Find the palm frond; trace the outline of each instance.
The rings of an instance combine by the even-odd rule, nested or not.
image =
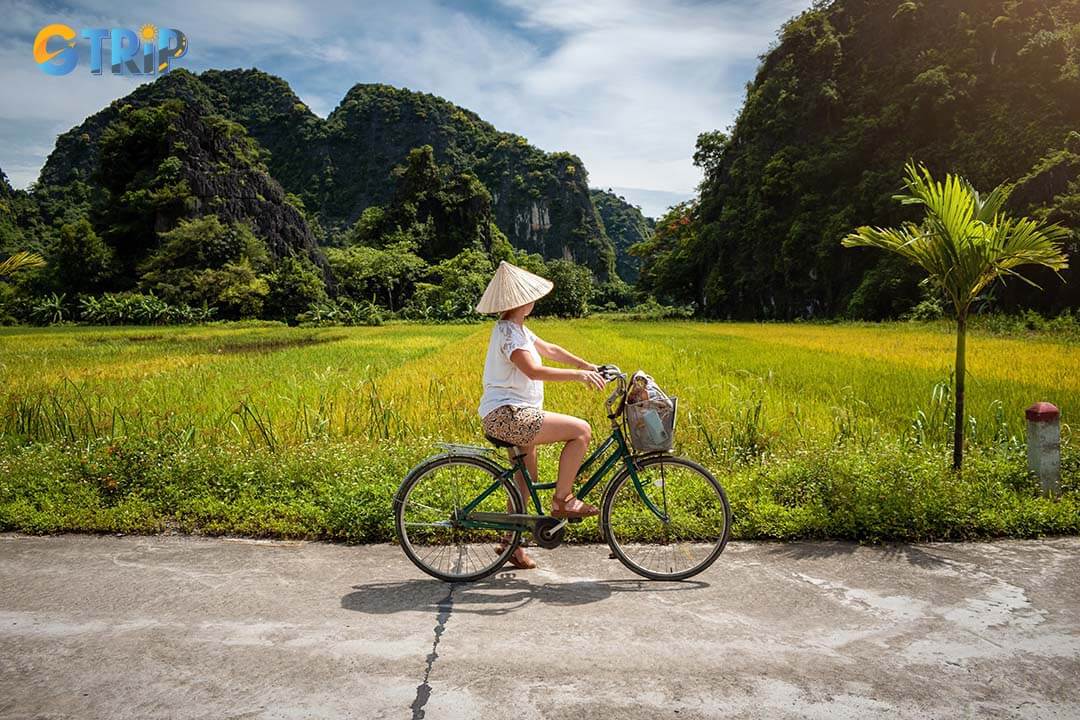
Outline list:
[[[963,312],[985,287],[998,278],[1015,277],[1035,285],[1015,269],[1027,265],[1045,266],[1059,273],[1068,264],[1062,247],[1070,232],[1059,225],[1043,225],[1029,218],[1007,218],[1004,208],[1012,189],[1012,185],[1002,184],[983,197],[965,178],[950,173],[941,181],[935,180],[925,165],[909,162],[905,167],[904,192],[893,196],[902,204],[923,206],[925,214],[921,227],[908,223],[898,228],[860,227],[842,240],[844,247],[865,246],[881,248],[898,254],[924,269],[933,283],[942,289],[953,301],[958,312]]]
[[[21,251],[13,254],[4,260],[0,262],[0,277],[6,277],[22,270],[30,269],[44,266],[46,264],[44,259],[38,254],[25,251]]]

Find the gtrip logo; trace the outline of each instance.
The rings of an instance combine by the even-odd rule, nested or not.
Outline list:
[[[185,33],[173,28],[159,28],[152,24],[143,24],[137,33],[127,28],[86,28],[78,32],[66,24],[54,23],[43,27],[36,36],[33,47],[34,59],[43,72],[56,76],[66,75],[76,68],[79,58],[78,37],[89,42],[90,74],[101,75],[103,66],[103,47],[107,46],[111,74],[163,74],[169,71],[171,61],[186,56],[188,46]]]

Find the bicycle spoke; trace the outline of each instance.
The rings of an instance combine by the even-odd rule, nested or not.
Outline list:
[[[443,514],[450,515],[451,513],[444,509],[437,508],[418,502],[414,500],[410,500],[406,502],[406,506],[414,506],[418,507],[438,513]]]
[[[424,563],[430,561],[431,559],[439,554],[441,548],[438,546],[436,546],[427,553],[423,559]]]
[[[452,563],[451,570],[452,574],[467,574],[461,571],[465,568],[463,568],[463,559],[460,544],[457,548],[457,559]]]
[[[451,476],[451,486],[454,500],[453,501],[455,514],[461,507],[460,497],[455,474]]]

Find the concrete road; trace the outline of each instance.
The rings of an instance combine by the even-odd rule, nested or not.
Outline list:
[[[164,537],[0,536],[0,718],[615,718],[1079,718],[1080,709],[1080,539],[867,547],[841,543],[732,543],[714,567],[692,582],[640,582],[597,545],[533,551],[542,569],[504,573],[486,582],[452,588],[419,574],[396,547]]]

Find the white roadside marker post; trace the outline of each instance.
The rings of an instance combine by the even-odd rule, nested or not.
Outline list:
[[[1028,468],[1039,477],[1043,493],[1047,495],[1057,495],[1060,491],[1060,411],[1056,406],[1048,402],[1037,402],[1025,410],[1027,422],[1027,450]]]

